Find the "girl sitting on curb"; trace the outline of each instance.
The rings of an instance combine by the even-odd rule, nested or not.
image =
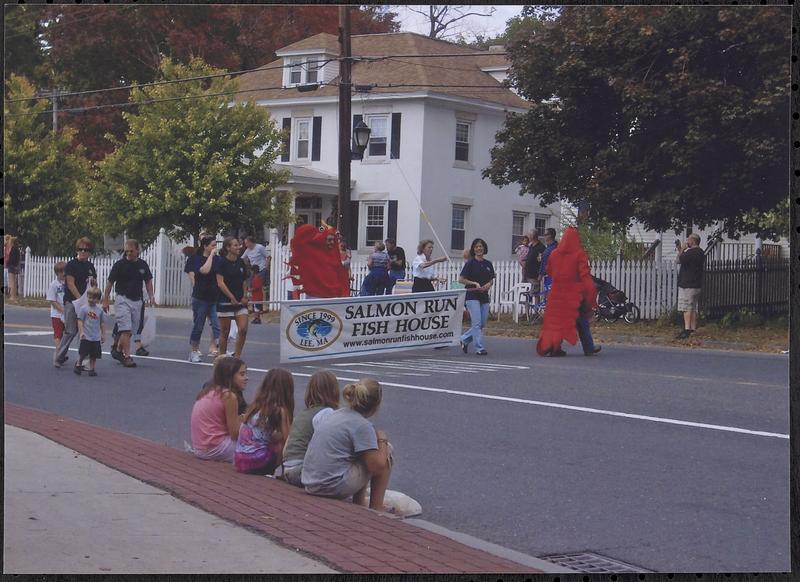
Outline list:
[[[292,423],[283,453],[283,478],[289,483],[296,486],[302,486],[301,479],[304,458],[310,441],[315,430],[322,420],[338,408],[340,398],[338,380],[332,372],[327,370],[321,370],[314,373],[310,379],[306,391],[304,401],[306,408],[295,417]]]
[[[245,412],[243,422],[239,430],[234,459],[235,468],[238,472],[262,475],[272,475],[281,462],[284,445],[292,420],[294,408],[294,381],[291,373],[284,369],[274,368],[269,371],[264,378],[256,396]]]
[[[352,496],[353,503],[366,505],[366,487],[371,486],[369,508],[384,511],[384,496],[388,486],[392,463],[392,448],[385,433],[376,429],[368,419],[378,411],[382,398],[382,388],[375,379],[367,378],[344,388],[343,395],[349,406],[335,411],[319,424],[312,436],[304,459],[301,482],[309,494],[345,499]]]
[[[192,443],[191,452],[200,459],[233,462],[236,444],[246,405],[243,394],[248,380],[246,364],[241,359],[232,357],[219,357],[215,363],[211,382],[207,382],[199,393],[193,406],[190,423]]]

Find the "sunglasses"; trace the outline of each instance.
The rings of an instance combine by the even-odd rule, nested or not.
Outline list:
[[[76,251],[79,252],[91,252],[91,249],[87,248],[77,248]]]

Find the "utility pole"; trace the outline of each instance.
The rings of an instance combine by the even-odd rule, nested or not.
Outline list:
[[[342,236],[346,238],[351,233],[350,200],[351,162],[351,142],[350,138],[351,116],[351,73],[352,69],[351,44],[350,8],[346,6],[339,6],[340,75],[339,96],[339,124],[338,213],[336,226]],[[357,247],[358,241],[347,240],[347,244],[351,249]]]

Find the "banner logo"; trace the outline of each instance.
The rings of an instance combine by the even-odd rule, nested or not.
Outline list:
[[[327,309],[311,309],[299,313],[292,317],[286,329],[286,336],[291,345],[302,351],[316,351],[324,349],[336,341],[342,332],[342,321],[336,313]]]

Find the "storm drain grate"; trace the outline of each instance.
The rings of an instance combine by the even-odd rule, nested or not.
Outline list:
[[[547,555],[540,558],[577,571],[587,573],[628,573],[651,572],[643,568],[591,552],[578,552],[576,553]]]

